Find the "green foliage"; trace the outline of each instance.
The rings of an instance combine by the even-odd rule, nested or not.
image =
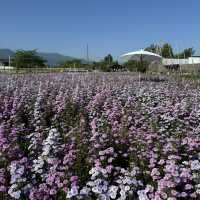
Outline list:
[[[126,62],[125,61],[124,66],[125,68],[130,71],[137,71],[137,62],[133,60],[130,60]]]
[[[162,46],[156,44],[152,44],[149,46],[145,48],[145,50],[151,52],[156,53],[160,55],[162,55],[162,57],[167,58],[179,58],[181,59],[190,57],[194,55],[195,51],[193,48],[187,48],[183,50],[183,51],[176,54],[174,54],[174,51],[172,47],[169,43],[166,43]]]
[[[57,194],[55,199],[58,200],[66,200],[66,194],[63,190],[59,190]]]
[[[182,51],[184,52],[179,53],[174,56],[176,58],[180,58],[180,59],[184,58],[188,58],[194,55],[195,51],[193,48],[187,48]]]
[[[147,71],[148,69],[148,62],[143,61],[142,63],[140,62],[135,61],[131,60],[127,61],[125,64],[124,62],[124,66],[127,70],[132,71],[142,72],[143,73]]]
[[[61,63],[59,67],[68,68],[82,68],[83,66],[82,62],[80,62],[82,61],[78,59],[74,59],[72,60],[68,60]]]
[[[100,70],[104,72],[110,72],[110,70],[109,65],[103,62],[102,62],[100,66]]]
[[[91,67],[92,70],[96,70],[100,68],[100,63],[98,62],[92,62]]]
[[[165,43],[162,48],[162,56],[165,58],[173,58],[174,57],[173,50],[171,45],[167,43]]]
[[[67,68],[76,69],[80,69],[93,70],[93,64],[88,64],[84,63],[79,59],[75,59],[71,60],[67,60],[63,62],[62,61],[58,67],[59,68]]]
[[[95,70],[99,70],[104,72],[108,72],[111,71],[110,66],[116,63],[113,59],[112,55],[110,54],[108,54],[104,59],[97,62],[93,62],[91,65],[91,69]]]
[[[162,51],[162,47],[156,44],[151,44],[150,46],[145,48],[145,51],[147,51],[158,54],[160,55]]]
[[[148,69],[148,67],[149,63],[145,61],[141,62],[143,63],[139,62],[137,64],[137,71],[140,72],[145,73]]]
[[[103,60],[96,62],[94,62],[87,64],[82,63],[81,60],[78,59],[70,60],[60,63],[59,67],[66,68],[83,68],[89,70],[89,71],[94,70],[98,70],[106,72],[110,71],[109,66],[110,65],[114,63],[113,58],[111,54],[108,54]]]
[[[45,60],[41,57],[37,55],[37,51],[35,50],[31,50],[27,51],[23,50],[17,50],[14,56],[12,65],[16,67],[17,68],[31,68],[44,67],[45,65]]]
[[[109,54],[104,58],[104,62],[107,64],[112,64],[113,62],[113,58],[111,54]]]

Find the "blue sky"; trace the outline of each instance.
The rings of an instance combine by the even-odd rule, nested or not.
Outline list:
[[[23,49],[32,49],[36,48],[40,51],[64,53],[63,54],[82,58],[86,57],[86,45],[88,42],[89,48],[89,54],[91,59],[98,59],[110,53],[116,57],[123,53],[133,50],[141,49],[154,42],[170,42],[176,50],[193,46],[198,54],[200,53],[200,0],[132,0],[39,0],[0,0],[0,48]]]

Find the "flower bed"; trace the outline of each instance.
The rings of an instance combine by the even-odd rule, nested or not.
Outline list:
[[[20,199],[43,200],[56,199],[60,200],[69,199],[101,200],[116,199],[122,200],[128,199],[151,200],[200,199],[200,93],[199,86],[190,82],[180,83],[165,81],[158,82],[144,81],[138,82],[138,77],[127,74],[112,73],[108,74],[78,74],[56,73],[58,74],[16,75],[0,75],[0,200]]]

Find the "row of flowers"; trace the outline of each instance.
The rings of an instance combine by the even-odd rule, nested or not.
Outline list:
[[[62,200],[66,199],[105,200],[113,199],[124,200],[128,199],[143,200],[151,200],[200,199],[200,90],[198,84],[185,81],[181,82],[171,81],[152,82],[146,80],[139,82],[137,77],[130,74],[105,74],[101,73],[95,74],[59,74],[15,75],[0,75],[0,199],[17,199],[46,200],[55,199]]]

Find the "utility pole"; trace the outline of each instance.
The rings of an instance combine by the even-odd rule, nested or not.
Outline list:
[[[87,62],[89,65],[89,52],[88,43],[87,46]]]
[[[11,65],[11,57],[9,55],[9,68]]]

